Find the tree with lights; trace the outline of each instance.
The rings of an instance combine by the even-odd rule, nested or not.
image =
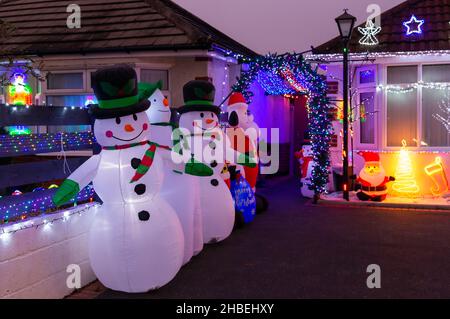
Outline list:
[[[406,148],[407,145],[405,140],[402,140],[402,147],[400,151],[397,167],[395,173],[395,181],[392,186],[394,192],[401,196],[414,197],[419,193],[420,189],[415,178],[414,171],[411,160],[409,151]]]

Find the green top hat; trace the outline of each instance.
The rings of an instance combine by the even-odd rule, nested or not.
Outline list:
[[[185,84],[183,88],[183,93],[185,105],[181,106],[176,110],[181,114],[193,111],[210,111],[216,113],[218,116],[220,113],[220,107],[214,105],[213,103],[215,95],[215,88],[213,84],[207,81],[194,80]]]
[[[99,103],[90,106],[90,113],[96,118],[103,119],[119,117],[141,112],[147,110],[150,106],[148,99],[157,89],[161,89],[162,82],[152,83],[138,83],[136,73],[134,69],[128,65],[122,64],[100,69],[93,73],[92,78],[92,87]]]

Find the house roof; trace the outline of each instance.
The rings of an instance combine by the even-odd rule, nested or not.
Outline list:
[[[0,19],[15,28],[10,36],[2,40],[2,51],[14,54],[35,54],[39,55],[48,54],[154,50],[210,49],[215,45],[245,56],[253,56],[257,54],[169,0],[79,0],[75,1],[69,0],[0,0]],[[67,19],[71,13],[66,12],[67,6],[73,3],[79,4],[81,11],[81,28],[69,29],[66,24]]]
[[[350,51],[355,53],[372,52],[404,52],[450,50],[450,0],[408,0],[389,10],[381,14],[381,32],[376,36],[379,41],[378,45],[370,46],[358,44],[363,35],[355,28],[349,47]],[[314,54],[329,54],[342,52],[341,38],[337,37],[317,47],[313,51]],[[406,35],[406,28],[403,24],[411,19],[412,15],[421,20],[425,21],[423,25],[421,34],[414,33],[410,35]],[[359,26],[365,28],[365,22]]]

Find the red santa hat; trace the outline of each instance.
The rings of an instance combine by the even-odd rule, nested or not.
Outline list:
[[[378,162],[380,161],[380,157],[378,153],[373,152],[369,151],[361,151],[357,153],[357,154],[363,157],[366,163],[369,162]]]
[[[232,109],[243,108],[248,109],[248,105],[246,102],[245,98],[242,93],[238,92],[233,92],[230,97],[228,103],[228,110]]]

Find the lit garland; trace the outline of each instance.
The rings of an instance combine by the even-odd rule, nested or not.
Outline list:
[[[424,56],[437,57],[441,57],[443,56],[448,57],[450,54],[450,50],[428,50],[426,51],[410,51],[388,52],[358,52],[350,53],[349,57],[353,59],[371,59],[403,57],[420,57]],[[343,57],[341,53],[332,53],[328,54],[310,54],[305,57],[306,60],[315,62],[318,61],[329,61],[342,60]]]
[[[250,104],[253,93],[249,89],[253,81],[257,80],[266,91],[266,94],[287,95],[296,95],[308,93],[308,100],[307,104],[309,121],[308,128],[312,143],[313,159],[315,163],[312,175],[312,183],[310,186],[317,195],[325,192],[328,181],[330,163],[329,156],[329,145],[333,132],[329,113],[332,108],[327,97],[327,86],[324,80],[304,59],[302,55],[298,54],[286,54],[282,55],[275,55],[259,56],[248,61],[248,69],[242,72],[240,77],[237,82],[232,88],[233,91],[242,93]]]
[[[3,197],[0,201],[0,224],[4,224],[24,220],[28,218],[37,216],[59,210],[52,202],[52,197],[55,191],[44,191],[40,192],[31,193],[20,196],[17,196],[17,199],[14,198],[7,200]],[[65,206],[70,206],[93,201],[94,193],[93,186],[89,185],[79,192],[75,199],[70,200]],[[23,197],[27,197],[30,199],[23,199]],[[3,203],[9,201],[10,203],[1,204]]]
[[[24,135],[0,135],[0,156],[7,156],[25,154],[47,153],[61,150],[61,140],[62,138],[64,149],[65,151],[70,150],[91,149],[94,138],[92,132],[83,132],[65,133],[61,132],[59,133],[48,133]]]
[[[21,231],[33,228],[37,229],[40,227],[44,227],[44,230],[48,229],[56,222],[65,222],[75,215],[79,215],[92,209],[98,206],[98,203],[91,203],[69,209],[62,212],[58,211],[53,218],[50,214],[50,217],[38,222],[32,219],[30,220],[1,227],[0,230],[0,240],[5,241],[9,239],[11,235]]]
[[[377,90],[384,90],[389,93],[395,93],[400,94],[413,92],[415,90],[419,88],[423,88],[439,90],[449,90],[450,88],[450,83],[440,82],[426,82],[420,81],[418,82],[409,84],[401,85],[379,85],[377,86]]]

